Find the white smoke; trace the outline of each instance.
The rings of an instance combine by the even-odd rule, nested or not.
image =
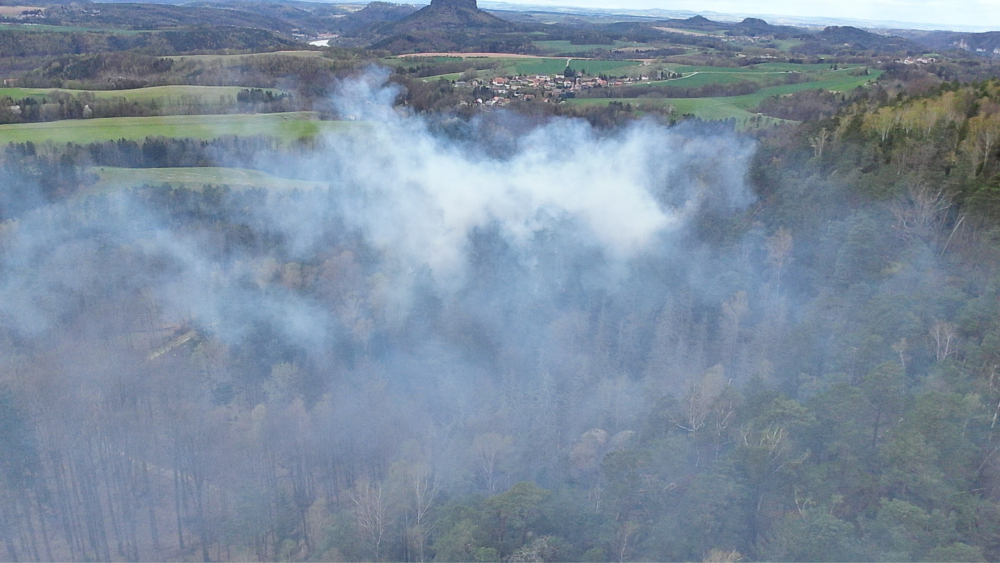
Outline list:
[[[342,85],[336,105],[343,114],[372,124],[359,134],[326,136],[327,149],[317,161],[302,162],[330,179],[335,205],[300,210],[278,209],[268,216],[293,238],[297,248],[309,249],[333,213],[378,248],[391,251],[403,259],[410,270],[426,264],[441,287],[454,289],[465,284],[466,251],[470,233],[495,224],[514,247],[526,249],[539,233],[558,228],[578,228],[580,248],[597,249],[611,262],[619,265],[651,249],[661,237],[683,228],[707,204],[738,210],[753,199],[742,180],[753,146],[730,135],[706,135],[643,121],[612,135],[598,133],[583,120],[557,119],[540,125],[519,139],[512,154],[500,158],[434,133],[423,119],[393,110],[392,103],[399,91],[385,83],[386,73],[374,72]]]

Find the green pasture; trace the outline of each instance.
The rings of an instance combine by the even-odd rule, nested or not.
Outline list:
[[[286,142],[313,137],[321,133],[339,131],[359,125],[350,122],[332,121],[319,121],[314,111],[270,114],[189,115],[149,117],[129,117],[56,121],[50,122],[0,125],[0,144],[31,142],[38,144],[48,142],[82,144],[120,139],[135,140],[159,136],[177,138],[190,138],[208,140],[226,136],[270,136]]]
[[[100,99],[124,99],[130,101],[155,101],[163,105],[198,105],[235,104],[237,93],[247,88],[227,86],[166,85],[124,90],[80,90],[45,88],[0,88],[0,96],[18,100],[29,97],[43,97],[55,94],[64,94],[76,97]],[[277,93],[281,91],[276,89],[265,89]]]
[[[541,58],[537,59],[525,59],[513,60],[510,69],[510,74],[529,75],[550,75],[561,74],[565,71],[567,64],[567,59],[563,58]],[[504,69],[507,70],[506,64]]]
[[[87,170],[99,178],[87,193],[98,193],[123,188],[151,185],[169,184],[178,187],[197,190],[206,185],[227,185],[234,188],[256,187],[272,190],[290,190],[294,189],[307,190],[326,186],[325,183],[312,182],[282,178],[264,172],[248,169],[215,167],[143,168],[93,167]]]

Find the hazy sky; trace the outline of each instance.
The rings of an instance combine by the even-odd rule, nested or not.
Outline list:
[[[822,2],[794,0],[752,0],[748,1],[730,0],[505,0],[509,2],[597,8],[616,8],[680,10],[703,12],[842,18],[904,22],[939,25],[943,28],[961,26],[1000,30],[1000,0],[846,0]]]

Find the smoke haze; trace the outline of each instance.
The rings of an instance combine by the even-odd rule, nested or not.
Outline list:
[[[754,201],[744,179],[754,145],[729,133],[643,121],[619,131],[600,133],[581,121],[557,119],[525,127],[516,117],[499,114],[468,124],[459,141],[436,125],[392,107],[398,91],[377,70],[339,87],[338,111],[367,125],[323,139],[316,150],[300,155],[261,155],[260,160],[292,177],[328,182],[328,188],[291,192],[209,190],[196,195],[177,189],[120,190],[42,207],[4,225],[0,312],[5,329],[3,379],[42,413],[49,404],[73,405],[36,421],[50,449],[79,439],[185,475],[197,469],[212,486],[250,487],[265,478],[254,469],[264,447],[296,449],[328,495],[352,489],[360,479],[385,479],[390,466],[402,460],[426,462],[448,493],[499,492],[519,480],[555,480],[581,433],[596,428],[612,434],[635,431],[649,397],[680,389],[732,351],[724,333],[699,317],[698,307],[718,307],[738,289],[740,281],[718,279],[715,266],[738,259],[700,239],[696,226],[708,217],[735,217]],[[204,510],[229,519],[224,498],[207,489]],[[717,329],[721,352],[685,345]],[[483,451],[520,460],[484,470]],[[44,373],[53,386],[38,390],[26,384],[25,373]],[[156,505],[151,513],[166,519],[167,509]]]

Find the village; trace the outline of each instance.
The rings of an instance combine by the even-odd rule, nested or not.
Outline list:
[[[515,100],[531,101],[540,99],[546,102],[559,101],[563,99],[575,97],[577,92],[596,88],[615,87],[650,81],[648,74],[635,77],[581,76],[571,71],[562,76],[542,75],[538,74],[534,75],[506,77],[496,77],[489,79],[458,80],[453,83],[456,88],[471,88],[478,96],[471,105],[489,107],[506,105]],[[668,78],[673,76],[662,76],[657,79]]]

